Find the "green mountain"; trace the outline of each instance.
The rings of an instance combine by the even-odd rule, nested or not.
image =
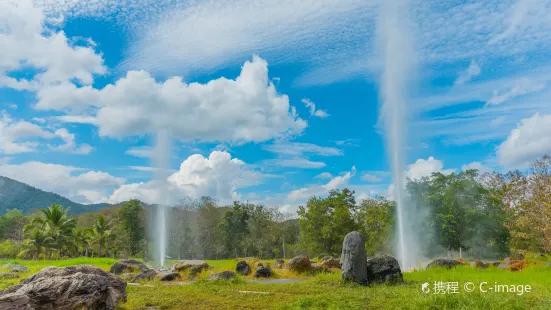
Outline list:
[[[59,204],[70,209],[69,214],[74,215],[83,213],[97,211],[110,205],[108,203],[87,205],[74,202],[57,194],[44,191],[18,181],[6,177],[0,176],[0,215],[5,213],[8,209],[17,209],[26,214],[30,214],[39,209],[47,207],[53,204]]]

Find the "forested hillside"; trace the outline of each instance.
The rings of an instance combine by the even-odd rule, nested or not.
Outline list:
[[[0,176],[0,215],[11,209],[18,209],[24,214],[30,214],[37,210],[54,204],[58,204],[62,205],[66,208],[70,208],[69,214],[73,215],[82,213],[95,211],[109,206],[109,204],[97,204],[87,205],[74,202],[57,194],[44,191],[18,181],[6,177]]]

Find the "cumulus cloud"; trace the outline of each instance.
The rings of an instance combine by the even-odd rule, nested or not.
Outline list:
[[[94,149],[90,145],[86,144],[82,144],[77,146],[75,142],[75,135],[64,128],[60,128],[62,129],[57,129],[54,133],[54,135],[62,140],[64,144],[58,145],[50,145],[50,148],[55,151],[62,151],[71,152],[77,154],[88,154]]]
[[[318,109],[316,109],[316,105],[309,99],[305,98],[307,99],[302,99],[302,101],[309,110],[310,114],[310,116],[313,116],[321,118],[325,118],[329,116],[329,115],[326,111]]]
[[[150,203],[155,203],[161,201],[166,201],[170,203],[176,203],[186,196],[195,197],[210,196],[227,203],[239,198],[237,190],[259,184],[263,181],[264,175],[251,169],[241,160],[234,158],[227,152],[213,151],[208,158],[198,154],[194,154],[183,161],[178,171],[170,175],[165,182],[155,181],[126,184],[114,191],[110,198],[112,202],[117,202],[135,198]],[[160,195],[168,195],[168,198]]]
[[[484,173],[488,173],[492,172],[492,169],[486,166],[479,162],[475,161],[468,164],[465,164],[461,166],[461,170],[464,171],[474,169],[478,170],[480,174]]]
[[[44,129],[36,124],[23,120],[17,120],[13,119],[3,110],[0,119],[0,153],[9,154],[35,152],[42,139],[53,139],[58,138],[62,140],[64,144],[58,145],[49,144],[51,150],[70,152],[78,154],[87,154],[91,152],[92,147],[86,144],[76,145],[75,140],[75,135],[71,133],[65,128],[58,129],[53,132]]]
[[[0,118],[0,153],[9,154],[32,152],[34,151],[38,144],[35,139],[43,138],[48,139],[52,137],[52,133],[44,130],[37,125],[23,120],[19,120],[17,121],[11,118],[7,113],[3,112]],[[33,139],[36,141],[29,141],[29,139]]]
[[[84,203],[94,203],[105,202],[105,197],[116,188],[124,183],[126,179],[115,177],[105,172],[97,171],[85,171],[84,169],[70,166],[51,164],[33,161],[20,164],[10,164],[0,165],[0,175],[8,177],[28,184],[43,190],[55,193],[68,198],[74,201]]]
[[[431,174],[436,172],[440,172],[444,174],[449,174],[455,171],[455,169],[443,169],[444,165],[442,160],[435,159],[432,155],[427,159],[418,159],[415,163],[408,165],[407,169],[405,173],[405,176],[411,179],[419,179],[430,176]]]
[[[468,68],[464,71],[461,72],[454,83],[454,85],[460,85],[466,83],[481,73],[481,69],[479,65],[473,60],[470,64]]]
[[[499,163],[503,166],[510,167],[527,167],[530,162],[546,154],[551,154],[551,115],[541,115],[538,112],[531,117],[522,119],[515,129],[512,130],[506,140],[497,147],[497,155]]]
[[[47,27],[42,10],[34,5],[31,0],[17,0],[0,1],[0,46],[2,53],[0,61],[0,86],[23,90],[35,90],[45,85],[50,85],[75,79],[84,84],[92,84],[94,74],[103,74],[106,70],[104,66],[102,57],[94,51],[93,47],[87,46],[76,46],[72,44],[63,31],[56,31]],[[24,70],[33,70],[37,72],[31,79],[15,78],[10,75]]]
[[[322,195],[326,194],[330,191],[335,189],[339,189],[347,185],[352,177],[354,177],[356,173],[356,169],[354,165],[350,171],[334,177],[330,179],[327,183],[320,185],[313,185],[295,190],[289,193],[287,197],[288,200],[296,202],[298,201],[302,202],[315,195]]]
[[[290,136],[301,133],[307,124],[289,104],[289,98],[285,95],[280,95],[273,84],[268,78],[268,63],[257,56],[244,64],[240,75],[234,81],[223,78],[212,80],[206,84],[194,83],[187,84],[178,76],[159,83],[146,71],[131,71],[124,77],[100,90],[89,87],[78,88],[73,85],[63,84],[41,90],[38,94],[39,100],[35,108],[49,110],[63,110],[77,108],[81,111],[88,108],[97,109],[94,124],[99,127],[99,132],[101,136],[119,137],[141,135],[166,129],[174,137],[183,141],[199,140],[204,141],[226,141],[238,144],[252,141],[261,142],[274,138]]]

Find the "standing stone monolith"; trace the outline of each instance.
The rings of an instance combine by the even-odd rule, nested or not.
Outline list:
[[[356,231],[354,231],[347,234],[344,238],[340,262],[342,267],[342,279],[346,281],[352,281],[364,285],[368,285],[367,276],[367,257],[364,246],[365,240],[362,234]]]

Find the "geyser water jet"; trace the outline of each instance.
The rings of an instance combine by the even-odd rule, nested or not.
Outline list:
[[[415,265],[416,256],[418,248],[416,242],[411,237],[415,235],[410,231],[411,227],[407,225],[406,202],[404,188],[404,158],[407,117],[407,110],[408,78],[412,73],[414,65],[414,51],[412,39],[412,35],[409,30],[407,0],[394,0],[392,1],[382,1],[377,26],[378,47],[382,62],[382,69],[380,81],[380,94],[382,103],[381,110],[381,120],[384,124],[385,135],[387,140],[387,147],[393,174],[394,194],[397,205],[397,254],[402,269],[408,269]]]
[[[157,197],[156,218],[153,231],[155,235],[155,239],[157,244],[157,258],[161,267],[164,267],[164,262],[166,254],[167,238],[167,207],[170,202],[168,200],[168,185],[167,181],[168,175],[171,150],[171,139],[167,130],[161,130],[157,133],[154,157],[156,169],[155,170],[155,181],[159,196]]]

